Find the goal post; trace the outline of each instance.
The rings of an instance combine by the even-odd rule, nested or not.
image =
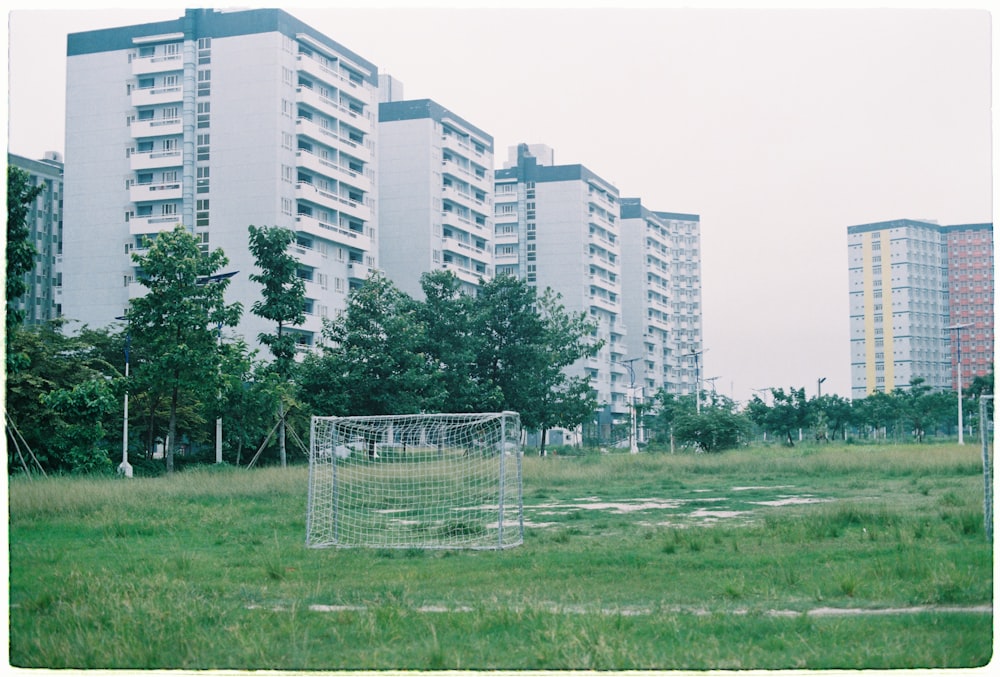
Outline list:
[[[441,549],[505,549],[523,543],[522,458],[520,416],[514,412],[461,414],[427,414],[312,418],[311,429],[306,546],[311,547],[436,548]]]

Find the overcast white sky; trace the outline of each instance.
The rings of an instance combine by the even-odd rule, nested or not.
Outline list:
[[[730,9],[676,9],[660,2],[631,9],[573,3],[541,9],[492,9],[482,5],[435,6],[396,2],[358,9],[275,3],[404,82],[406,98],[430,98],[494,136],[497,168],[506,160],[508,147],[521,141],[553,146],[557,164],[581,163],[651,209],[701,215],[705,355],[703,373],[724,394],[745,400],[762,387],[806,387],[811,397],[824,376],[823,393],[850,394],[846,227],[899,218],[931,219],[943,224],[992,222],[992,16],[983,9],[865,9],[761,9],[729,3]],[[8,17],[8,151],[32,158],[64,147],[66,33],[177,18],[185,4],[161,3],[158,10],[69,10],[56,5],[15,6]]]

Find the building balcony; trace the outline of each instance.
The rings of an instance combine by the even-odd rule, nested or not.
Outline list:
[[[463,137],[456,134],[442,134],[442,148],[450,149],[463,156],[468,156],[473,154],[472,146],[467,137]]]
[[[330,68],[308,55],[300,53],[297,57],[298,71],[307,74],[328,84],[337,86],[345,80],[337,70]]]
[[[295,193],[296,199],[307,201],[311,203],[332,210],[337,211],[341,210],[342,202],[346,202],[336,194],[322,190],[307,182],[298,182],[295,186]]]
[[[137,202],[180,200],[182,196],[182,184],[178,181],[155,184],[133,184],[129,189],[129,198],[131,202]]]
[[[519,256],[517,252],[512,253],[498,254],[494,254],[494,262],[496,266],[507,265],[516,265],[519,260]]]
[[[182,120],[179,116],[172,118],[158,118],[150,120],[136,120],[131,123],[130,129],[132,138],[144,138],[166,136],[181,135],[183,131],[182,126]]]
[[[296,131],[298,135],[310,138],[318,142],[333,145],[340,141],[339,135],[333,130],[322,126],[307,118],[301,117],[296,118]]]
[[[303,265],[313,268],[318,268],[323,265],[327,257],[317,250],[303,246],[297,243],[293,243],[288,247],[288,252],[293,256]]]
[[[470,259],[483,263],[490,263],[491,256],[488,248],[482,248],[454,238],[444,237],[442,241],[442,251],[451,252]]]
[[[301,85],[296,88],[296,101],[336,118],[357,129],[364,134],[372,134],[374,127],[370,112],[352,110],[349,106],[342,104],[338,101],[323,95],[310,87]]]
[[[469,267],[453,261],[441,264],[441,269],[454,273],[457,278],[461,281],[471,285],[478,285],[480,278],[484,278],[488,275],[489,269],[483,272],[479,272]]]
[[[174,86],[133,89],[131,93],[131,105],[134,107],[142,107],[181,102],[183,98],[183,89],[179,84]]]
[[[514,244],[519,242],[519,236],[517,232],[505,232],[501,233],[496,233],[493,238],[495,244]]]
[[[181,167],[183,162],[183,155],[181,149],[174,149],[170,150],[158,150],[146,152],[139,152],[133,151],[130,155],[130,169],[138,171],[152,169],[176,167]]]
[[[617,283],[606,276],[596,275],[591,274],[589,277],[589,281],[591,285],[602,289],[611,293],[619,293],[620,291],[618,283]]]
[[[131,64],[132,76],[145,75],[159,73],[179,71],[183,71],[183,63],[182,54],[178,53],[169,55],[159,55],[151,57],[133,57]]]
[[[363,233],[331,224],[312,217],[300,214],[296,218],[296,231],[311,235],[358,250],[368,252],[372,251],[372,239]]]
[[[590,294],[589,298],[591,306],[613,313],[619,313],[621,310],[620,303],[614,301],[607,297],[599,294]]]
[[[320,157],[304,149],[299,149],[296,153],[297,161],[296,166],[308,170],[313,173],[345,182],[365,193],[370,193],[372,189],[372,182],[370,178],[362,173],[345,168],[333,160]]]
[[[364,282],[368,279],[373,269],[372,266],[359,262],[351,261],[347,267],[347,275],[350,280],[355,280]]]
[[[170,230],[181,221],[179,215],[139,217],[131,216],[128,222],[130,235],[137,236],[152,234]]]

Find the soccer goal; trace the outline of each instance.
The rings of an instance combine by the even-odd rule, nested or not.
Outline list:
[[[515,412],[467,414],[433,414],[312,418],[306,544],[310,547],[436,548],[503,549],[523,543],[522,462],[520,417]]]

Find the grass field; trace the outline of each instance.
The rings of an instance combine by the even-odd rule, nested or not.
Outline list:
[[[993,658],[993,553],[983,529],[983,476],[979,445],[811,446],[751,449],[715,455],[622,454],[524,459],[525,543],[504,551],[309,549],[304,547],[307,468],[204,468],[151,479],[15,478],[9,482],[10,664],[22,667],[136,669],[413,670],[620,670],[954,668],[986,665]]]

